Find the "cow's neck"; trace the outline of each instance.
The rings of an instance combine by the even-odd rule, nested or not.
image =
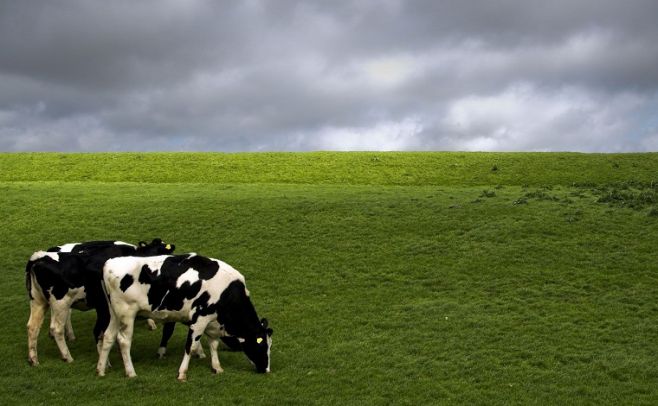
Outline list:
[[[242,338],[248,338],[257,336],[262,328],[256,312],[250,299],[246,294],[244,283],[238,280],[229,283],[229,285],[220,296],[218,311],[218,321],[224,328],[229,335]]]

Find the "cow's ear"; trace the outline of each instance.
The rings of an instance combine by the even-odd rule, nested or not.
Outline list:
[[[267,334],[270,338],[271,337],[273,333],[273,329],[269,328],[267,328]]]
[[[260,321],[263,327],[266,328],[268,327],[268,320],[266,318],[262,318],[261,321]]]
[[[141,240],[138,244],[139,247],[144,247],[148,244],[146,242],[142,241]]]

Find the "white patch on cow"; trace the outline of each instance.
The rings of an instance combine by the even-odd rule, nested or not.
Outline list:
[[[59,255],[56,253],[52,252],[40,251],[36,251],[38,252],[34,252],[30,258],[30,261],[35,261],[39,259],[47,256],[54,260],[58,262],[59,260]]]
[[[77,288],[69,289],[69,290],[67,294],[72,300],[74,302],[85,299],[86,297],[86,292],[84,287],[81,287]]]
[[[195,270],[192,267],[178,277],[176,284],[176,287],[179,288],[187,281],[190,285],[194,283],[199,280],[199,272]]]
[[[270,368],[271,356],[270,357],[271,349],[272,339],[268,334],[267,339],[267,343],[268,347],[267,354],[268,360],[268,364],[266,369],[266,373],[268,373],[270,372]]]
[[[236,270],[230,265],[220,260],[211,259],[219,265],[219,269],[216,275],[205,283],[204,287],[210,295],[209,303],[215,303],[219,301],[221,294],[228,285],[235,280],[240,280],[246,286],[244,276]]]
[[[73,248],[81,243],[70,243],[59,246],[57,247],[60,248],[60,252],[69,253],[67,252],[72,252]]]
[[[86,299],[86,292],[83,286],[76,288],[68,289],[65,297],[67,302],[69,302],[68,307],[70,307],[75,302]],[[48,292],[52,298],[54,298],[53,291],[54,287],[51,287]],[[51,299],[51,301],[57,301],[56,299]]]
[[[210,322],[206,328],[206,333],[208,336],[215,337],[224,337],[228,336],[223,325],[221,325],[215,320]]]
[[[116,241],[115,240],[114,245],[120,245],[129,246],[135,248],[136,248],[136,246],[132,244],[120,241]]]

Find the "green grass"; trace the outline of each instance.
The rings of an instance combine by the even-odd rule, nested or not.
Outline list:
[[[653,177],[658,174],[657,154],[604,155],[570,154],[486,154],[319,153],[308,154],[0,154],[0,209],[3,215],[0,265],[5,279],[0,288],[1,351],[5,360],[0,371],[0,403],[71,403],[106,404],[136,402],[183,404],[206,402],[257,404],[658,404],[658,262],[656,258],[658,220]],[[271,375],[257,375],[242,353],[220,352],[224,375],[211,376],[209,360],[192,360],[187,384],[175,380],[184,340],[184,328],[178,327],[165,360],[155,359],[160,333],[137,328],[132,352],[138,378],[127,380],[117,350],[110,355],[114,366],[103,379],[95,376],[96,351],[90,335],[94,313],[75,312],[73,320],[78,340],[70,345],[75,362],[69,365],[59,361],[55,344],[41,331],[39,368],[28,367],[25,325],[29,312],[24,285],[24,263],[33,250],[64,242],[118,238],[132,242],[158,236],[175,243],[179,252],[194,251],[224,260],[243,272],[260,316],[268,317],[275,331]]]
[[[0,154],[0,181],[76,181],[174,183],[215,183],[226,184],[263,183],[426,186],[431,185],[471,186],[476,185],[564,185],[619,182],[631,180],[646,182],[658,181],[658,153],[632,154],[530,153],[380,153],[374,152],[352,153],[317,152],[313,153],[240,153],[236,154],[210,153],[108,153],[99,154],[23,153]]]

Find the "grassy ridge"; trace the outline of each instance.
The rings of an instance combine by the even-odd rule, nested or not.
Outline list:
[[[464,167],[483,167],[482,176],[493,181],[483,186],[441,184],[415,186],[316,184],[265,184],[261,172],[238,168],[216,173],[234,181],[202,183],[200,168],[188,172],[194,183],[55,181],[45,170],[23,173],[2,173],[9,181],[0,181],[0,210],[3,214],[3,242],[0,246],[0,323],[3,327],[0,349],[7,363],[0,370],[0,404],[56,403],[115,404],[135,403],[184,404],[221,400],[232,404],[502,404],[658,404],[658,304],[656,245],[658,238],[658,215],[648,215],[656,205],[655,187],[635,187],[658,172],[654,154],[622,155],[574,155],[581,169],[608,165],[608,178],[592,173],[591,179],[578,172],[559,173],[592,185],[631,181],[628,189],[561,186],[556,173],[533,166],[533,155],[511,154],[527,164],[538,185],[525,187],[513,183],[526,174],[505,174],[506,161],[497,161],[498,171],[491,171],[490,154],[464,154]],[[186,385],[174,381],[186,333],[178,327],[167,360],[155,359],[159,335],[137,327],[132,352],[138,379],[126,380],[117,350],[110,355],[114,368],[102,379],[93,375],[97,355],[90,335],[93,313],[74,312],[73,319],[78,339],[70,345],[75,362],[69,365],[58,360],[55,344],[43,332],[39,343],[41,366],[28,367],[25,325],[28,313],[23,274],[25,261],[35,249],[62,242],[119,238],[131,242],[158,236],[175,243],[179,252],[193,251],[223,259],[244,273],[259,315],[269,318],[275,331],[271,375],[256,375],[242,353],[220,353],[224,374],[211,376],[208,361],[192,360]],[[306,178],[300,163],[315,154],[274,154],[271,167],[291,168],[287,183]],[[98,166],[73,162],[72,167],[86,167],[90,176],[105,176],[104,160],[97,157]],[[182,168],[194,166],[195,155],[163,154]],[[366,161],[389,154],[336,154],[345,162]],[[235,160],[268,162],[263,154],[226,155]],[[144,165],[127,167],[121,176],[131,179],[134,171],[157,174]],[[415,155],[390,154],[392,161],[415,162]],[[353,179],[383,179],[354,169]],[[39,174],[50,182],[16,181]],[[36,160],[57,158],[58,154],[35,154]],[[96,155],[66,155],[72,161]],[[420,160],[443,155],[419,154]],[[116,159],[131,160],[138,154],[129,154]],[[145,154],[145,161],[161,155]]]
[[[104,153],[80,154],[46,153],[22,153],[0,154],[0,181],[88,181],[113,182],[120,181],[154,183],[259,183],[409,185],[446,185],[463,186],[503,184],[508,185],[569,185],[581,183],[601,184],[634,180],[644,182],[658,181],[658,153],[623,154],[533,153],[461,153],[457,152],[407,153],[386,153],[374,152],[352,153],[317,152],[313,153]]]

